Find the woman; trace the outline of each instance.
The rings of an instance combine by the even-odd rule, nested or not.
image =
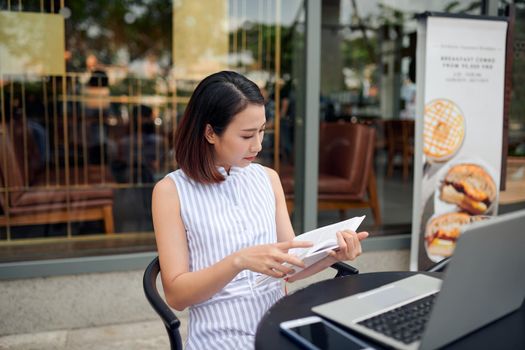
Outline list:
[[[257,86],[242,75],[232,72],[219,72],[206,78],[199,84],[191,97],[177,131],[175,145],[176,159],[180,169],[169,174],[154,187],[152,205],[154,226],[161,267],[163,287],[168,304],[179,311],[190,306],[190,316],[186,349],[220,348],[229,349],[253,348],[254,337],[257,325],[264,312],[284,295],[280,280],[258,287],[254,285],[256,276],[263,274],[292,281],[308,276],[329,266],[338,260],[352,260],[361,253],[360,240],[366,237],[367,233],[337,232],[340,249],[318,263],[294,276],[292,269],[281,265],[286,262],[297,267],[304,266],[301,260],[288,253],[288,249],[311,246],[310,242],[292,242],[295,236],[286,208],[284,193],[277,172],[252,162],[260,151],[265,127],[264,100]]]

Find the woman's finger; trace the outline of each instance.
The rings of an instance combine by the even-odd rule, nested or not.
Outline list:
[[[290,266],[276,264],[272,266],[272,269],[281,273],[284,275],[289,275],[295,272]]]
[[[348,247],[347,243],[343,236],[343,233],[341,232],[336,232],[337,240],[339,246],[339,250],[342,252],[347,252],[345,251],[349,248]]]
[[[362,251],[362,249],[361,240],[357,237],[356,236],[357,241],[356,242],[358,249],[358,255],[361,255]]]
[[[344,234],[345,241],[347,242],[348,248],[346,252],[345,253],[346,257],[344,258],[352,260],[359,255],[360,255],[361,251],[361,247],[358,235],[355,232],[351,231],[345,231]]]
[[[282,277],[285,275],[291,274],[295,271],[289,266],[285,266],[287,265],[280,264],[274,261],[270,261],[266,263],[267,267],[268,268],[279,274],[284,275],[278,277]]]
[[[349,252],[350,255],[354,258],[356,257],[355,253],[358,249],[359,241],[355,232],[351,232],[353,233],[348,236],[350,236],[351,244],[351,249]]]
[[[365,231],[357,233],[357,237],[360,241],[368,237],[369,235],[369,233]]]
[[[347,231],[343,233],[343,236],[347,245],[347,248],[345,252],[347,254],[345,254],[347,258],[351,257],[353,252],[355,248],[355,240],[354,242],[355,233],[350,231]]]
[[[271,258],[279,264],[285,263],[286,261],[286,259],[285,254],[278,250],[275,250],[277,251],[271,253]]]
[[[270,254],[270,259],[274,262],[280,265],[286,263],[302,268],[306,267],[305,266],[303,261],[299,258],[291,254],[285,253],[277,249]]]
[[[355,234],[352,236],[353,240],[353,250],[351,254],[351,259],[354,259],[361,254],[361,244],[357,234]]]
[[[264,274],[277,278],[281,278],[285,276],[286,275],[282,272],[278,270],[269,267],[264,270],[263,271]]]
[[[295,266],[302,268],[306,267],[305,266],[303,261],[294,255],[288,254],[283,253],[282,260],[283,258],[283,261]]]

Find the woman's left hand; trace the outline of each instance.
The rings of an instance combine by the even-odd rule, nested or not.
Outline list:
[[[353,260],[357,257],[362,253],[361,241],[369,236],[368,232],[361,232],[357,233],[353,231],[347,230],[343,231],[337,232],[337,237],[339,248],[337,251],[331,251],[330,256],[340,261],[349,260]]]

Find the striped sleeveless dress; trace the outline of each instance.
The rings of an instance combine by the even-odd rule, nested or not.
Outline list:
[[[177,170],[167,175],[176,183],[180,201],[181,215],[186,230],[189,252],[189,271],[196,271],[207,267],[243,248],[255,245],[273,243],[277,242],[275,211],[275,199],[270,180],[264,168],[258,164],[252,164],[244,168],[232,167],[228,175],[223,167],[218,169],[227,179],[219,184],[200,184],[187,177],[181,169]],[[218,293],[208,300],[189,308],[188,338],[185,345],[185,350],[200,349],[253,349],[256,329],[259,321],[268,308],[283,296],[282,284],[278,281],[262,286],[254,286],[257,274],[246,269],[240,273]]]

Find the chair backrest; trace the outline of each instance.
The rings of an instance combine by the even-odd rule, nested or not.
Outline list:
[[[347,123],[321,123],[320,130],[319,167],[320,174],[327,174],[347,179],[350,184],[351,192],[357,194],[364,195],[366,191],[371,169],[373,165],[373,161],[375,136],[375,130],[368,126],[359,124]]]
[[[160,317],[164,323],[169,337],[171,349],[174,350],[182,350],[182,342],[179,330],[180,325],[180,321],[160,295],[158,291],[156,282],[160,271],[160,267],[159,258],[157,257],[152,260],[144,272],[143,281],[143,287],[145,295],[150,304]]]
[[[405,147],[410,147],[414,140],[415,124],[415,120],[397,119],[393,119],[389,120],[384,121],[386,136],[387,143],[387,147],[392,149],[401,151]]]
[[[17,200],[31,184],[39,172],[41,167],[41,156],[29,129],[24,127],[24,124],[20,122],[14,122],[11,124],[5,124],[5,128],[0,127],[0,186],[8,189],[10,206],[15,206]],[[4,207],[4,199],[2,195],[0,199],[0,204]]]
[[[9,196],[9,201],[11,205],[19,198],[23,191],[21,191],[26,184],[26,180],[24,176],[24,172],[21,166],[19,154],[12,143],[10,135],[10,128],[7,123],[5,129],[0,127],[0,180],[1,186],[6,188]],[[5,209],[5,205],[4,196],[2,195],[0,199],[1,206]],[[13,189],[17,189],[19,191],[13,191]]]

